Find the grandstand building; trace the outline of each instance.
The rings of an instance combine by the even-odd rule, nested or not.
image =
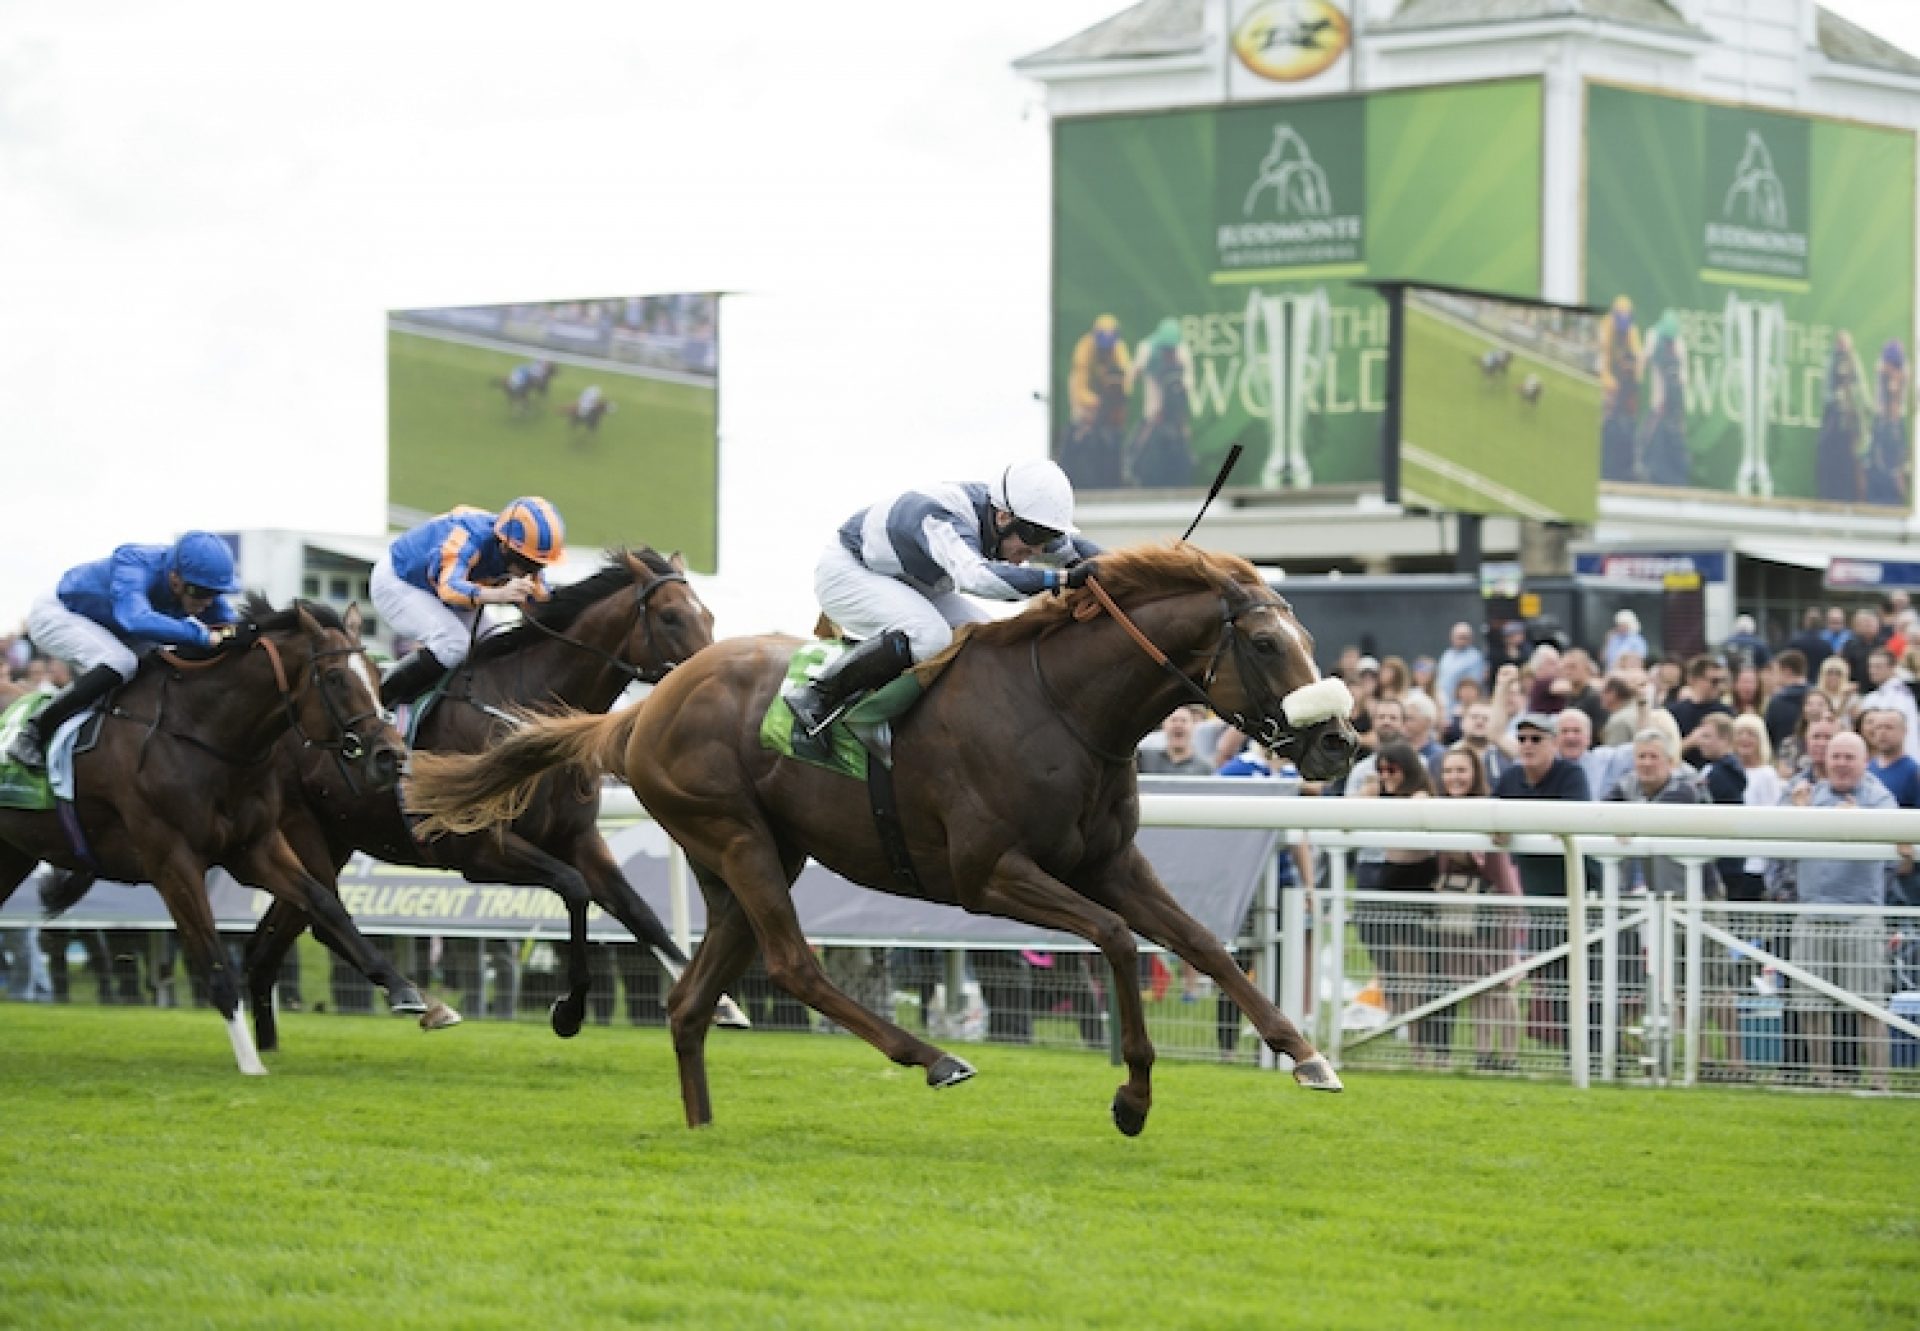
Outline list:
[[[1705,581],[1708,632],[1724,635],[1737,609],[1780,619],[1800,606],[1920,584],[1920,532],[1914,506],[1912,346],[1920,291],[1915,209],[1920,60],[1809,0],[1147,0],[1014,64],[1045,90],[1054,148],[1050,378],[1053,449],[1083,490],[1084,525],[1104,542],[1158,539],[1181,529],[1230,443],[1247,446],[1240,474],[1207,521],[1208,540],[1293,573],[1476,573],[1481,562],[1517,561],[1528,575],[1587,573],[1655,587],[1678,571]],[[1389,324],[1379,284],[1419,282],[1598,312],[1608,324],[1598,387],[1604,413],[1596,518],[1569,524],[1506,505],[1508,475],[1483,478],[1487,501],[1469,516],[1399,485],[1397,439],[1388,442]],[[1492,341],[1477,370],[1462,356],[1458,374],[1525,429],[1535,419]],[[1187,439],[1153,435],[1140,381],[1182,372],[1192,417]],[[1541,438],[1540,466],[1562,465],[1561,440]]]

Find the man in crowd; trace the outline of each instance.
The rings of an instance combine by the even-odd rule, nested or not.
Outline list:
[[[1520,718],[1515,732],[1520,761],[1503,775],[1493,791],[1495,798],[1524,799],[1587,800],[1590,796],[1586,778],[1580,767],[1559,757],[1554,748],[1556,717],[1531,711]],[[1567,963],[1565,958],[1539,966],[1534,973],[1534,995],[1527,1028],[1535,1038],[1564,1048],[1567,1038]],[[1565,897],[1566,869],[1561,856],[1513,855],[1525,895]],[[1542,953],[1565,943],[1565,920],[1547,912],[1531,912],[1531,950]]]
[[[1487,665],[1486,657],[1476,643],[1473,627],[1463,621],[1452,625],[1449,636],[1449,646],[1439,657],[1436,669],[1435,683],[1438,697],[1443,707],[1448,708],[1448,720],[1453,719],[1457,685],[1462,676],[1485,680]]]
[[[1691,805],[1708,802],[1708,795],[1673,764],[1666,736],[1660,729],[1648,728],[1635,735],[1631,748],[1631,771],[1603,795],[1607,801]],[[1665,895],[1682,895],[1685,890],[1685,869],[1676,859],[1660,856],[1629,860],[1630,887],[1640,887]]]
[[[1788,649],[1797,651],[1802,659],[1802,675],[1833,652],[1822,628],[1823,618],[1821,610],[1816,607],[1809,607],[1803,612],[1800,630],[1787,642]]]
[[[1141,749],[1136,755],[1136,764],[1141,774],[1156,775],[1209,776],[1214,773],[1214,764],[1196,748],[1195,735],[1198,719],[1195,708],[1190,705],[1181,705],[1164,719],[1161,728],[1165,743],[1164,749]]]
[[[1920,808],[1920,766],[1905,750],[1908,734],[1908,723],[1901,713],[1891,708],[1870,706],[1862,712],[1858,722],[1860,734],[1867,744],[1870,758],[1869,769],[1894,798],[1899,807],[1909,809]]]
[[[1901,717],[1903,750],[1911,756],[1920,757],[1920,707],[1917,703],[1913,685],[1896,672],[1897,656],[1888,648],[1884,646],[1874,648],[1867,658],[1868,682],[1870,689],[1861,700],[1861,711],[1881,709],[1893,711]]]
[[[1438,780],[1437,774],[1445,748],[1434,738],[1439,709],[1429,695],[1417,690],[1410,690],[1401,701],[1404,717],[1404,738],[1415,750]]]
[[[1881,645],[1886,635],[1879,614],[1874,609],[1862,608],[1855,612],[1852,619],[1852,634],[1840,654],[1848,664],[1851,677],[1855,686],[1863,691],[1871,687],[1868,659],[1872,651]]]
[[[1586,649],[1575,647],[1562,654],[1561,675],[1567,686],[1566,701],[1568,706],[1578,708],[1588,716],[1590,723],[1590,733],[1597,734],[1604,727],[1608,713],[1600,692],[1594,682],[1596,673],[1594,660]]]
[[[1776,749],[1797,730],[1808,689],[1808,659],[1798,648],[1788,648],[1775,658],[1776,686],[1767,704],[1764,719],[1770,742]]]
[[[1622,658],[1628,656],[1636,657],[1641,664],[1645,664],[1649,651],[1648,643],[1642,633],[1638,616],[1628,608],[1616,612],[1613,627],[1603,644],[1602,663],[1605,670],[1610,673],[1621,665]]]
[[[1686,665],[1684,684],[1666,706],[1683,738],[1683,759],[1698,768],[1702,761],[1697,742],[1697,731],[1706,717],[1714,715],[1732,715],[1731,707],[1715,693],[1716,672],[1724,672],[1724,667],[1709,657],[1703,655],[1692,658]]]
[[[1607,676],[1601,687],[1601,696],[1606,715],[1599,729],[1599,742],[1608,747],[1631,744],[1632,736],[1642,727],[1643,717],[1641,699],[1632,682],[1619,673]]]
[[[1555,715],[1555,752],[1559,758],[1580,768],[1587,781],[1589,793],[1603,799],[1632,770],[1633,758],[1631,744],[1597,747],[1592,745],[1592,725],[1586,714],[1577,708],[1570,707]]]
[[[1795,918],[1790,959],[1801,969],[1872,1004],[1884,1006],[1888,999],[1887,928],[1884,917],[1821,913],[1816,910]],[[1808,907],[1880,906],[1885,902],[1889,862],[1809,859],[1773,861],[1768,876],[1777,893],[1791,880],[1797,901]],[[1795,781],[1786,801],[1798,807],[1884,809],[1898,807],[1889,792],[1867,770],[1867,744],[1857,735],[1847,732],[1833,736],[1826,747],[1826,777],[1816,782]],[[1837,1003],[1804,983],[1795,983],[1789,1000],[1798,1014],[1816,1079],[1831,1081],[1834,1066],[1833,1033]],[[1885,1024],[1861,1021],[1866,1063],[1876,1090],[1887,1086],[1888,1044]],[[1912,846],[1900,846],[1897,873],[1912,874],[1915,865]]]
[[[1723,649],[1730,660],[1740,660],[1757,668],[1765,666],[1771,658],[1771,651],[1766,642],[1758,633],[1754,618],[1746,613],[1736,616],[1732,632],[1723,645]]]
[[[1489,790],[1497,784],[1500,778],[1514,763],[1514,758],[1495,742],[1492,732],[1493,710],[1490,702],[1478,701],[1466,707],[1462,713],[1460,743],[1479,757],[1486,771]]]

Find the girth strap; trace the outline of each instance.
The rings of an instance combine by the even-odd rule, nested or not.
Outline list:
[[[917,897],[924,897],[920,880],[909,853],[899,812],[892,772],[887,764],[874,755],[868,763],[868,793],[876,828],[896,887]]]

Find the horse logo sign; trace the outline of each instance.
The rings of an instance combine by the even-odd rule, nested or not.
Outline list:
[[[1710,109],[1706,142],[1708,170],[1703,173],[1703,278],[1734,285],[1803,286],[1808,278],[1809,238],[1806,230],[1808,162],[1807,122],[1725,108]]]
[[[1364,272],[1364,124],[1360,101],[1291,107],[1286,119],[1276,121],[1271,107],[1224,115],[1218,123],[1216,183],[1216,268],[1236,273],[1216,280],[1262,280],[1282,274],[1318,276]]]
[[[1300,82],[1322,74],[1338,62],[1351,46],[1351,25],[1342,7],[1331,0],[1262,0],[1250,7],[1232,31],[1232,46],[1236,56],[1247,69],[1265,79],[1280,82]]]

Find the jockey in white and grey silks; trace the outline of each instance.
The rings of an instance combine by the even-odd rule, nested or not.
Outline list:
[[[947,483],[911,490],[855,513],[841,528],[816,565],[815,588],[823,610],[849,639],[862,640],[806,687],[787,697],[808,733],[817,733],[854,693],[879,687],[912,663],[933,657],[951,643],[953,627],[989,617],[967,597],[1013,601],[1073,583],[1072,567],[1100,552],[1073,527],[1073,490],[1063,471],[1049,460],[1011,465],[989,483]],[[1027,567],[1034,558],[1056,566]]]

